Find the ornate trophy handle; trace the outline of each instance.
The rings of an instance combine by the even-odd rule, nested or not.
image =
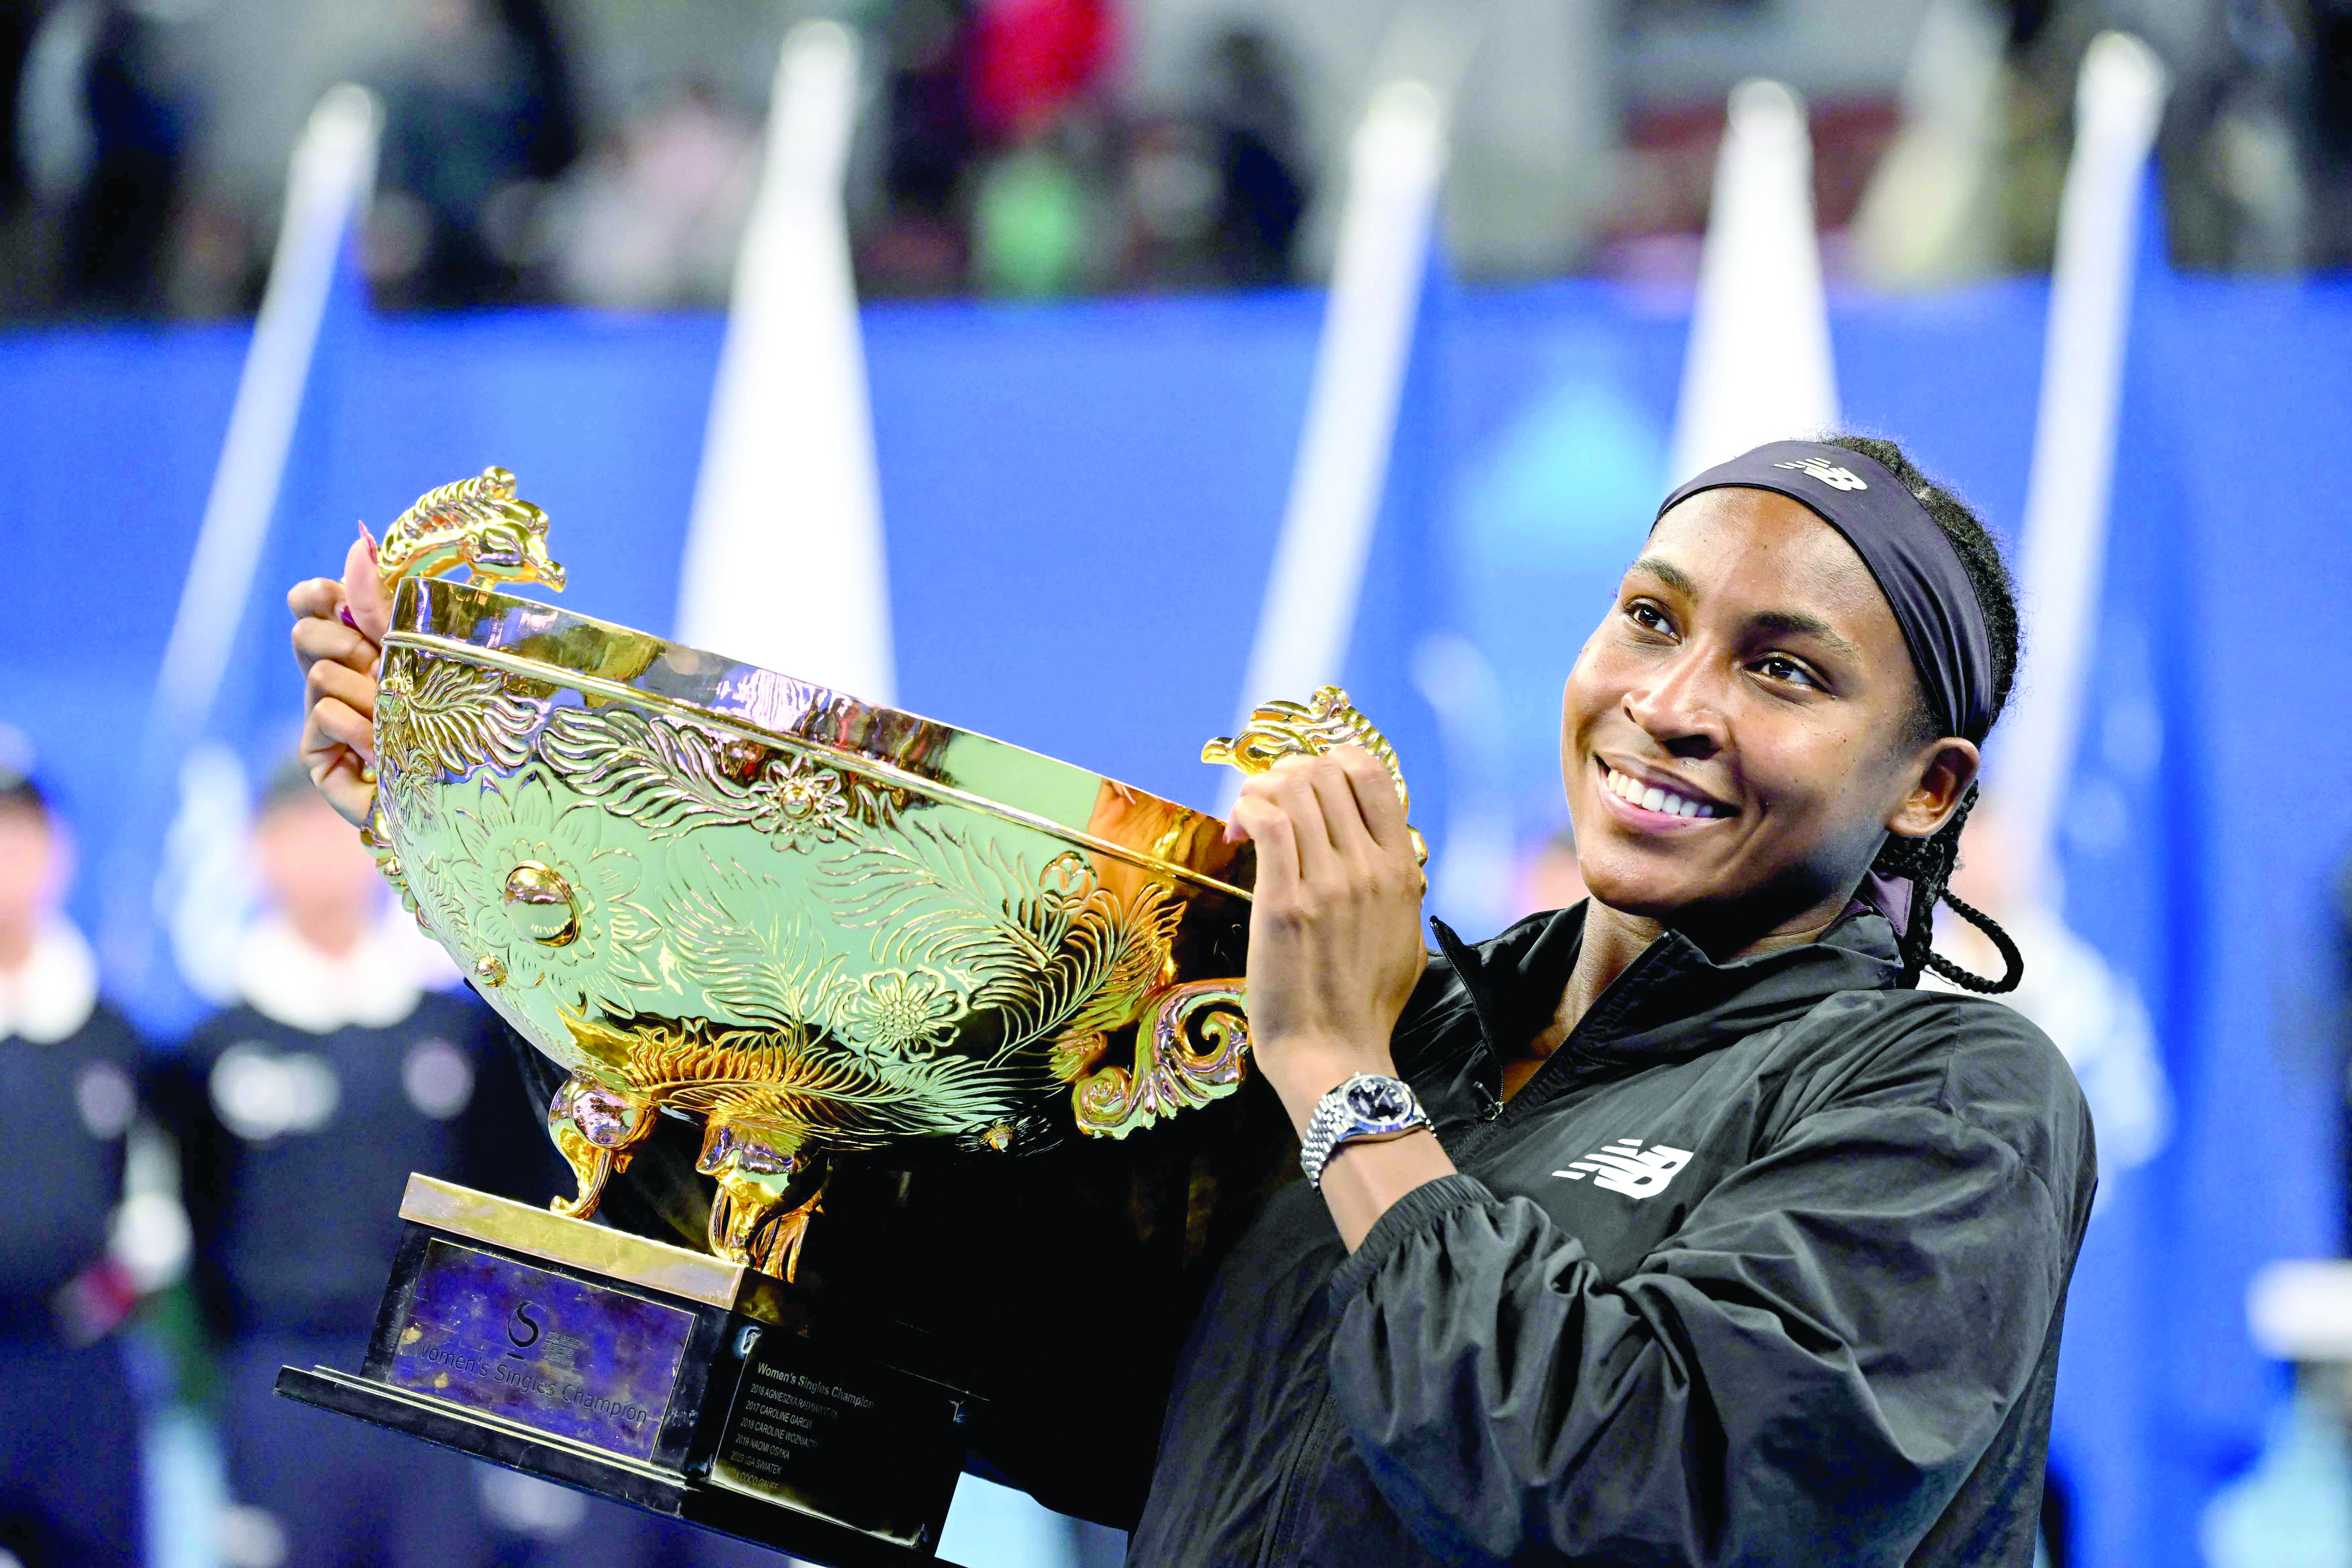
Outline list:
[[[1118,1139],[1180,1111],[1205,1105],[1234,1090],[1245,1074],[1250,1036],[1240,979],[1212,979],[1172,985],[1144,998],[1136,1031],[1134,1068],[1113,1065],[1099,1068],[1076,1082],[1071,1098],[1076,1123],[1083,1134]]]
[[[1236,736],[1212,740],[1203,746],[1201,758],[1207,763],[1229,764],[1248,774],[1263,773],[1283,758],[1293,755],[1320,755],[1339,746],[1356,745],[1371,753],[1389,773],[1401,804],[1410,808],[1409,791],[1392,745],[1370,720],[1353,707],[1345,689],[1329,684],[1316,690],[1305,705],[1279,699],[1261,705],[1252,713],[1250,724]],[[1408,828],[1417,864],[1427,865],[1428,845],[1417,829]]]
[[[560,593],[565,585],[565,569],[547,552],[548,516],[542,509],[517,498],[515,475],[494,465],[478,476],[429,489],[393,521],[377,548],[377,563],[383,590],[389,596],[404,580],[468,569],[474,584],[536,582]],[[419,912],[394,851],[379,787],[360,831],[362,841],[412,916]],[[384,733],[406,722],[404,688],[380,689],[377,710],[379,757]],[[476,977],[494,986],[504,977],[483,969]],[[373,782],[373,768],[362,775]]]
[[[559,593],[565,585],[565,569],[547,554],[548,515],[538,506],[517,499],[515,475],[493,465],[479,476],[429,489],[393,522],[378,547],[378,565],[387,594],[406,577],[436,575],[461,568],[470,569],[472,583],[540,583]]]
[[[1243,980],[1230,978],[1197,981],[1157,989],[1140,1000],[1132,1068],[1112,1065],[1084,1072],[1075,1082],[1072,1102],[1077,1125],[1084,1134],[1118,1139],[1180,1111],[1206,1104],[1234,1091],[1245,1075],[1250,1041]],[[1409,794],[1392,746],[1337,685],[1314,691],[1307,704],[1273,700],[1255,710],[1249,725],[1234,737],[1213,739],[1202,747],[1202,761],[1231,765],[1248,774],[1263,773],[1284,756],[1320,754],[1340,745],[1360,745],[1384,764],[1402,804],[1410,806]],[[1422,834],[1409,829],[1417,862],[1425,865],[1429,852]],[[1075,1059],[1090,1063],[1102,1047],[1099,1035]]]

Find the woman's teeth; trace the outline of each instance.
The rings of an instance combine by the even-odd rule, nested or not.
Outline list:
[[[1727,808],[1685,797],[1656,785],[1646,784],[1612,768],[1604,773],[1604,786],[1626,801],[1652,812],[1691,818],[1712,818],[1728,815]]]

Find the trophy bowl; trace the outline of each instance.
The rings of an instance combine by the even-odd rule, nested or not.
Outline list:
[[[698,1171],[712,1180],[706,1244],[719,1258],[789,1279],[831,1173],[844,1156],[940,1148],[1003,1160],[1086,1139],[1118,1140],[1233,1093],[1244,1076],[1249,1032],[1241,992],[1255,854],[1215,818],[1036,752],[499,590],[499,579],[562,583],[546,551],[546,514],[514,499],[512,476],[498,469],[426,495],[388,531],[379,560],[394,596],[375,708],[378,798],[363,835],[408,907],[506,1020],[565,1074],[549,1106],[549,1130],[579,1183],[556,1211],[584,1218],[667,1115],[700,1124]],[[1304,703],[1273,703],[1203,755],[1255,773],[1286,754],[1363,743],[1396,771],[1392,752],[1335,687]],[[428,574],[469,566],[469,584]]]

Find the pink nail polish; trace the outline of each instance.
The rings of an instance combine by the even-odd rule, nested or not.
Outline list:
[[[345,626],[356,631],[360,630],[348,605],[344,605],[339,608],[340,618]]]
[[[378,549],[377,544],[364,521],[360,520],[357,526],[360,538],[365,542],[369,558],[372,563],[378,561]]]

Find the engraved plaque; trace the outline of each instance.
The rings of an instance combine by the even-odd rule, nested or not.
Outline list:
[[[717,1484],[816,1511],[866,1531],[910,1545],[925,1545],[931,1522],[944,1515],[946,1497],[930,1495],[941,1486],[951,1492],[956,1468],[959,1401],[941,1386],[889,1367],[862,1363],[834,1350],[820,1355],[789,1332],[761,1331],[749,1356],[710,1474]]]
[[[436,1238],[428,1245],[415,1280],[408,1319],[401,1329],[385,1382],[642,1461],[651,1458],[695,1320],[688,1312],[625,1291],[595,1285]]]

